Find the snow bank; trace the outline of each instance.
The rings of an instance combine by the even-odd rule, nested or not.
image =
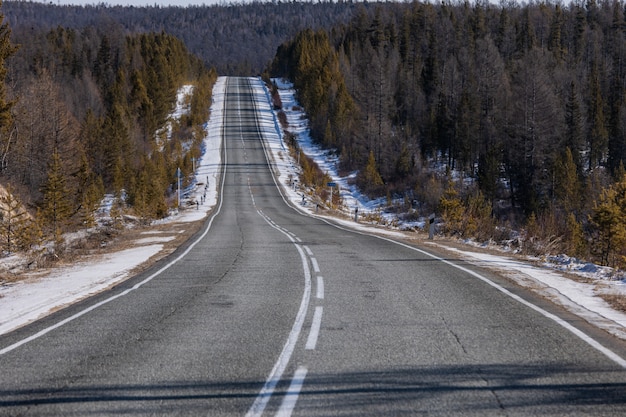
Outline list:
[[[151,236],[135,239],[133,248],[107,254],[100,258],[89,262],[81,262],[72,266],[57,268],[44,277],[32,278],[14,283],[7,283],[0,286],[0,334],[6,333],[44,316],[67,305],[106,289],[130,277],[133,270],[163,250],[163,243],[175,238],[171,236]],[[200,201],[200,197],[206,197],[204,204],[195,207],[191,206],[157,223],[189,222],[203,219],[217,202],[217,182],[220,174],[221,156],[221,124],[223,112],[223,100],[225,89],[225,78],[219,78],[214,86],[210,120],[206,126],[206,135],[203,146],[204,151],[196,170],[196,183],[188,192],[186,198],[190,201]],[[186,86],[179,92],[178,107],[171,117],[179,117],[183,114],[185,102],[184,97],[190,93],[192,87]],[[11,259],[5,258],[2,263],[11,262]]]

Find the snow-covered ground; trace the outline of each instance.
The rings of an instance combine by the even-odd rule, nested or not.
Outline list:
[[[308,129],[308,123],[301,107],[297,100],[291,83],[278,79],[273,80],[278,86],[284,112],[287,117],[287,121],[289,125],[288,131],[296,136],[298,144],[305,154],[314,160],[321,170],[329,174],[339,189],[340,196],[345,210],[352,211],[357,207],[360,213],[375,213],[384,202],[383,200],[370,200],[361,194],[352,182],[357,173],[352,173],[343,177],[338,174],[338,156],[333,152],[322,149],[313,142]],[[293,170],[288,173],[297,178],[297,174]]]
[[[144,231],[134,242],[136,247],[108,254],[94,261],[83,262],[64,268],[58,268],[46,276],[0,285],[0,334],[8,332],[64,306],[110,287],[131,276],[133,270],[163,250],[165,245],[172,237]],[[470,246],[462,250],[445,246],[445,250],[453,250],[461,258],[486,268],[495,269],[522,285],[532,289],[560,304],[594,324],[626,340],[626,315],[611,308],[599,295],[603,293],[615,293],[626,294],[626,282],[611,278],[611,271],[587,264],[577,263],[562,257],[554,261],[525,260],[505,253],[495,255],[493,251],[475,250]],[[339,187],[346,212],[345,219],[333,219],[346,227],[372,231],[372,226],[352,221],[350,213],[358,206],[360,213],[377,211],[382,202],[367,200],[350,183],[351,176],[340,177],[336,168],[336,159],[333,154],[322,150],[313,143],[308,133],[307,123],[295,97],[295,92],[288,83],[279,82],[281,99],[289,124],[290,132],[296,134],[300,147],[328,173]],[[225,78],[219,78],[214,88],[210,120],[206,128],[205,151],[196,171],[196,185],[188,191],[187,199],[195,201],[206,195],[205,204],[187,208],[160,222],[177,223],[202,219],[216,203],[221,151],[220,126],[222,118]],[[297,163],[290,158],[276,115],[270,106],[269,93],[257,79],[255,92],[260,121],[268,151],[273,161],[278,181],[283,185],[285,195],[295,208],[316,216],[322,216],[308,200],[306,192],[290,181],[298,176]],[[398,238],[414,238],[416,234],[377,227],[375,232]],[[578,274],[582,280],[567,279],[561,271]],[[426,243],[443,247],[441,242],[435,240]],[[183,90],[179,102],[183,106]],[[305,204],[301,201],[305,193]],[[11,262],[8,258],[1,262]]]
[[[164,250],[164,244],[174,238],[170,235],[165,236],[147,231],[139,234],[134,242],[135,247],[107,254],[92,260],[79,262],[71,266],[58,268],[43,276],[36,274],[24,280],[0,284],[0,335],[44,316],[62,307],[104,290],[130,277],[135,269]],[[219,176],[221,160],[221,147],[220,128],[222,117],[225,80],[220,78],[213,89],[213,103],[211,109],[211,118],[206,128],[207,135],[204,141],[205,151],[196,169],[197,183],[204,184],[209,180],[209,187],[205,190],[204,185],[197,185],[191,189],[187,190],[186,199],[190,201],[200,200],[206,194],[206,203],[198,206],[189,205],[187,209],[181,210],[171,217],[159,222],[191,222],[204,218],[216,202],[217,180]],[[179,92],[177,111],[171,116],[178,117],[185,102],[184,97],[191,92],[188,86]],[[3,264],[14,262],[12,258],[0,259]]]

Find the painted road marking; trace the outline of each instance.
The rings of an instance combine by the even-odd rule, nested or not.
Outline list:
[[[299,367],[296,371],[286,394],[281,405],[281,406],[276,415],[278,417],[289,417],[292,413],[298,400],[299,395],[301,391],[304,381],[308,371],[306,367]]]
[[[307,341],[305,347],[306,350],[315,350],[317,342],[321,325],[322,316],[323,312],[323,307],[317,306],[315,310],[311,327]]]
[[[278,230],[290,239],[300,254],[305,280],[305,287],[300,307],[288,338],[278,359],[270,373],[264,385],[246,415],[246,417],[260,417],[268,403],[290,360],[301,331],[308,309],[311,292],[311,273],[308,266],[307,258],[301,245],[297,244],[294,238],[277,226],[262,212],[258,211],[259,215],[272,227]]]
[[[315,273],[319,273],[320,272],[320,268],[318,263],[316,259],[317,258],[311,257],[310,258],[313,269]]]
[[[320,299],[324,299],[324,280],[322,276],[317,276],[317,287],[316,298]]]
[[[579,338],[617,364],[626,370],[626,360],[602,344],[574,326],[565,320],[555,315],[513,293],[495,282],[478,273],[421,249],[409,245],[389,238],[373,234],[366,233],[340,226],[324,219],[321,220],[339,229],[362,235],[365,235],[386,241],[420,253],[471,275],[491,286],[507,296],[532,309],[547,318],[555,322]]]

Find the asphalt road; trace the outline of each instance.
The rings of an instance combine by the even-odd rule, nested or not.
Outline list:
[[[144,273],[115,288],[0,338],[0,415],[82,416],[89,415],[250,415],[339,416],[391,415],[585,415],[626,416],[626,346],[570,315],[492,275],[451,259],[442,260],[409,245],[351,231],[299,213],[285,203],[271,174],[256,124],[257,112],[250,98],[249,79],[229,78],[224,119],[224,172],[220,205],[203,230],[179,250]]]

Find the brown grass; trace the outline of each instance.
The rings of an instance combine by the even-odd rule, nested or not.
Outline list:
[[[612,294],[602,294],[601,297],[613,308],[617,310],[622,312],[626,312],[626,295],[618,294]]]

